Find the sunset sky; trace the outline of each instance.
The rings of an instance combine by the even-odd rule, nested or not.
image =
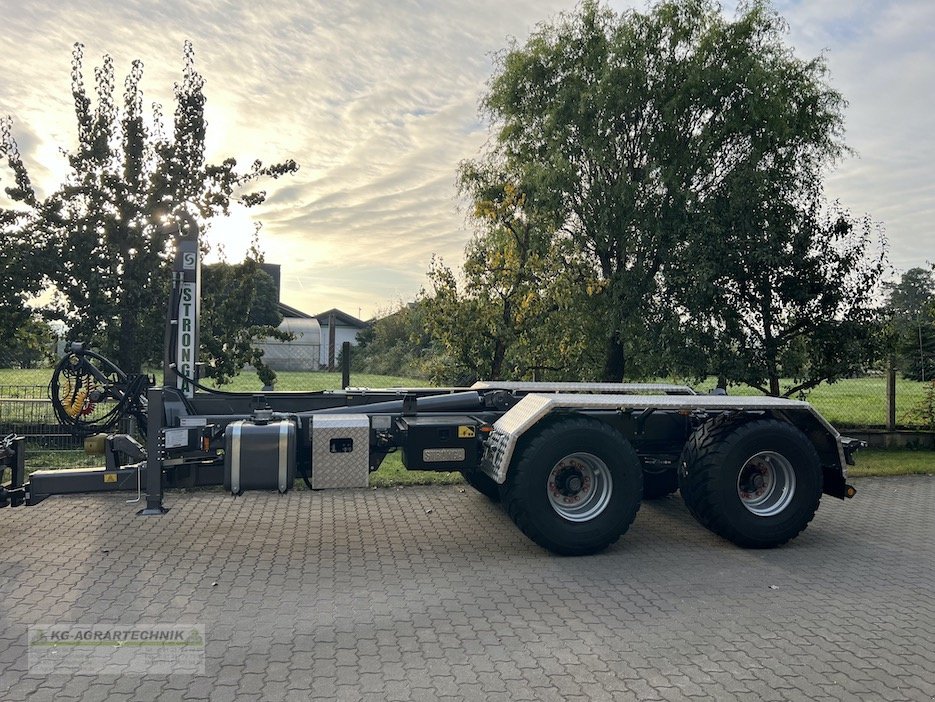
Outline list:
[[[194,42],[197,67],[206,79],[209,158],[236,157],[241,164],[293,158],[302,166],[298,174],[269,185],[267,205],[216,224],[213,235],[225,238],[231,259],[241,256],[255,217],[264,224],[261,242],[269,261],[283,265],[283,302],[311,313],[337,307],[364,318],[417,295],[433,252],[457,265],[470,232],[454,188],[457,162],[476,155],[490,134],[476,107],[492,70],[492,55],[514,36],[523,41],[535,24],[575,5],[555,0],[288,2],[187,1],[51,2],[0,0],[0,116],[10,115],[19,146],[39,188],[51,188],[65,173],[59,147],[72,148],[76,128],[69,90],[71,44],[85,43],[86,80],[93,85],[93,69],[105,52],[114,56],[120,86],[133,58],[144,60],[143,96],[172,112],[172,85],[181,73],[183,40]],[[848,98],[847,139],[858,155],[843,161],[827,179],[828,192],[858,215],[866,213],[884,224],[892,263],[898,271],[935,260],[935,138],[935,4],[928,0],[786,0],[775,5],[789,22],[789,40],[803,58],[826,50],[833,85]],[[9,173],[0,168],[0,188],[10,185]],[[645,4],[612,2],[613,9]]]

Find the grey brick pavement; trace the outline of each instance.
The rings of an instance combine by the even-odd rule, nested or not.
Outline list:
[[[631,531],[612,550],[597,556],[573,559],[551,556],[523,538],[500,509],[478,494],[451,487],[250,495],[235,499],[216,493],[170,494],[168,515],[141,519],[116,496],[52,499],[34,508],[0,511],[4,555],[0,573],[0,700],[193,700],[320,699],[427,700],[466,698],[491,700],[716,699],[779,700],[869,699],[928,700],[935,698],[935,477],[857,480],[858,498],[846,504],[826,497],[810,530],[786,547],[771,551],[743,551],[698,527],[677,497],[644,505]],[[207,676],[28,676],[25,629],[32,623],[203,623],[207,630]]]

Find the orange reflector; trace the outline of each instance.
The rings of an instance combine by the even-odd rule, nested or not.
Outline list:
[[[493,427],[488,425],[486,425],[480,427],[480,431],[483,432],[487,433],[491,432]]]
[[[849,498],[853,498],[856,494],[856,489],[852,486],[848,485],[847,487],[846,485],[846,496]]]

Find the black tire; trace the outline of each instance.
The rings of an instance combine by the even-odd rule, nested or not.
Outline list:
[[[501,491],[507,512],[523,533],[542,547],[561,555],[584,555],[599,552],[615,542],[631,525],[640,506],[642,482],[642,473],[638,457],[631,445],[616,430],[601,422],[584,418],[570,418],[558,421],[545,429],[528,443],[515,458]],[[564,516],[557,510],[562,510],[571,516]]]
[[[655,468],[651,471],[643,467],[643,490],[642,492],[644,500],[651,500],[663,498],[679,490],[678,471],[676,465],[663,470],[659,470]]]
[[[495,482],[491,477],[477,469],[464,469],[460,471],[466,483],[471,487],[494,502],[500,502],[500,485]]]
[[[745,421],[723,416],[703,425],[691,435],[682,454],[678,475],[681,494],[691,513],[706,528],[740,546],[751,548],[771,548],[784,544],[804,530],[816,513],[822,493],[822,471],[818,455],[809,439],[795,426],[778,420],[764,419]]]

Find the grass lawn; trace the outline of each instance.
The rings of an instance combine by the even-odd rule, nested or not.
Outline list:
[[[312,391],[341,389],[342,376],[340,372],[320,372],[279,372],[275,387],[275,391]],[[350,377],[351,387],[379,388],[394,387],[425,387],[431,385],[428,381],[394,376],[363,374],[352,373]],[[260,391],[263,387],[255,373],[243,373],[233,379],[232,383],[222,386],[220,390],[237,391]]]
[[[47,400],[46,388],[52,376],[52,369],[0,369],[0,424],[53,424],[57,423],[51,405]],[[276,387],[277,391],[302,391],[309,392],[341,389],[342,373],[316,372],[284,372],[279,375]],[[425,387],[428,381],[394,376],[360,374],[351,374],[352,387],[382,388],[393,387]],[[255,373],[244,373],[235,378],[232,383],[222,386],[221,391],[252,391],[261,392],[262,386]],[[159,381],[161,373],[154,373]]]
[[[279,372],[275,389],[283,391],[312,391],[332,389],[340,389],[342,377],[340,372]],[[8,391],[18,387],[45,387],[50,383],[53,369],[0,369],[0,397],[17,397]],[[394,376],[359,374],[351,373],[351,386],[376,388],[385,387],[422,387],[428,385],[428,381]],[[232,383],[223,386],[219,389],[234,391],[261,391],[262,385],[254,372],[244,372],[233,379]],[[148,373],[156,375],[157,381],[161,380],[161,370],[147,369]],[[210,387],[214,386],[209,382],[205,382]]]
[[[935,475],[935,450],[910,450],[906,449],[892,450],[881,450],[863,450],[856,453],[856,466],[849,467],[849,477],[885,476],[919,474]]]
[[[370,475],[370,485],[377,487],[390,487],[412,485],[447,485],[463,483],[463,479],[459,472],[443,472],[407,471],[402,464],[400,453],[396,452],[387,456],[383,463],[378,470]]]

